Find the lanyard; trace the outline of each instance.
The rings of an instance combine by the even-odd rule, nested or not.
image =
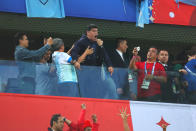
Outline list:
[[[151,75],[155,74],[154,73],[156,63],[155,61],[152,69]],[[147,67],[147,62],[145,62],[145,72],[147,75],[147,68],[146,65]]]

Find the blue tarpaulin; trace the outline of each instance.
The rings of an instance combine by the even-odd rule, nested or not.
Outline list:
[[[64,5],[64,9],[67,17],[68,16],[77,17],[92,18],[109,20],[122,21],[135,22],[136,20],[136,0],[65,0],[63,1]],[[0,0],[0,11],[6,12],[21,13],[25,13],[26,15],[26,9],[25,0]]]

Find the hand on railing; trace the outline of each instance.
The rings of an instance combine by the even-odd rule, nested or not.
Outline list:
[[[113,67],[108,67],[108,71],[109,71],[111,75],[111,77],[114,71]]]

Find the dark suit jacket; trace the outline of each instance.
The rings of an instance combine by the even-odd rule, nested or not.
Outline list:
[[[114,71],[113,75],[112,76],[115,82],[117,88],[123,88],[124,92],[122,95],[124,96],[128,96],[129,92],[128,76],[128,68],[129,62],[127,58],[125,56],[123,57],[125,61],[123,61],[121,57],[117,51],[115,50],[117,49],[113,50],[110,54],[110,58],[112,62],[113,67],[115,68]]]
[[[167,83],[161,83],[161,89],[162,101],[165,102],[176,102],[176,98],[174,92],[173,94],[172,84],[175,77],[179,77],[176,75],[179,73],[175,73],[172,68],[171,66],[165,66],[163,65],[164,68],[166,72],[167,76]],[[161,64],[163,63],[158,62]]]
[[[117,51],[115,50],[117,49],[113,50],[110,54],[110,58],[112,62],[113,67],[122,68],[128,68],[129,62],[127,58],[126,58],[124,54],[123,55],[125,61],[123,61],[121,57]]]

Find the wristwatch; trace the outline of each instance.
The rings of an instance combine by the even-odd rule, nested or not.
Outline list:
[[[78,61],[75,60],[73,60],[73,64],[74,64]]]

